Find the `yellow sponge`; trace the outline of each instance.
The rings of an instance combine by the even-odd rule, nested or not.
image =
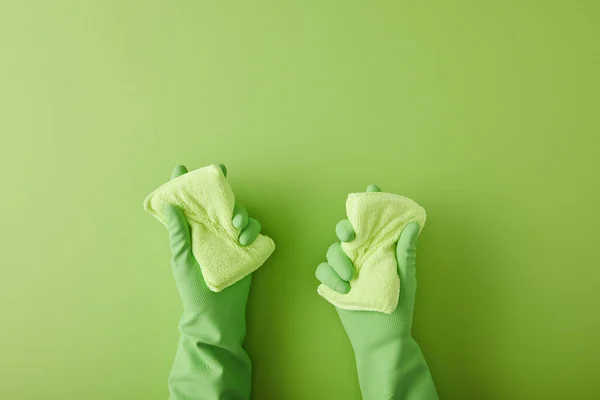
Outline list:
[[[173,204],[181,209],[190,227],[192,252],[200,267],[207,286],[213,291],[218,292],[240,280],[257,269],[267,260],[274,250],[275,246],[272,239],[260,234],[252,244],[244,247],[238,243],[239,230],[232,225],[232,219],[235,202],[234,194],[219,166],[211,165],[187,173],[167,182],[154,191],[145,199],[144,209],[166,226],[167,222],[163,212],[165,204]]]
[[[391,193],[373,192],[353,193],[348,196],[345,210],[355,232],[355,237],[352,241],[342,243],[342,248],[355,266],[355,276],[350,282],[350,292],[341,294],[322,284],[318,288],[318,293],[337,307],[349,310],[366,310],[392,313],[396,308],[401,284],[398,274],[395,246],[404,227],[412,222],[417,222],[422,230],[426,219],[425,210],[411,199]]]

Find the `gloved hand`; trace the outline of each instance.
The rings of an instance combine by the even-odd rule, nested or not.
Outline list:
[[[169,379],[170,398],[174,400],[203,399],[248,399],[250,395],[251,363],[249,357],[242,347],[246,332],[246,307],[251,281],[250,275],[218,293],[210,290],[205,283],[199,266],[192,254],[189,227],[183,214],[177,206],[167,205],[165,208],[172,255],[171,263],[175,280],[183,305],[183,314],[179,327],[181,333],[176,356]],[[255,240],[261,229],[260,223],[254,219],[248,218],[248,214],[244,208],[236,205],[231,223],[237,228],[243,228],[239,237],[240,244],[249,245]],[[173,171],[171,179],[187,173],[187,169],[179,164]],[[221,166],[223,173],[227,174],[225,167]]]
[[[412,399],[410,400],[439,399],[426,362],[419,347],[411,335],[412,322],[416,289],[416,245],[420,229],[417,222],[409,223],[403,230],[396,247],[396,255],[400,280],[400,289],[398,305],[392,314],[370,311],[354,311],[335,308],[354,348],[361,391],[365,400]],[[349,293],[350,283],[355,273],[354,266],[343,250],[340,243],[334,243],[327,251],[327,262],[322,263],[317,267],[316,276],[321,282],[339,293]],[[341,220],[336,227],[337,236],[343,242],[349,242],[354,239],[355,233],[349,220]],[[381,191],[377,186],[371,185],[366,191]]]

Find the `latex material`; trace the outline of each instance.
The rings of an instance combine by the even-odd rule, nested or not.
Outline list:
[[[369,311],[355,311],[335,308],[351,342],[355,355],[361,391],[365,400],[396,399],[425,400],[438,399],[437,391],[425,359],[418,345],[411,335],[416,287],[416,245],[420,228],[414,221],[404,228],[395,247],[399,278],[402,284],[397,307],[391,314]],[[330,264],[342,259],[340,255],[335,258],[328,258],[329,262],[318,265],[317,278],[324,284],[336,290],[330,283],[334,282],[338,284],[337,290],[343,286],[338,281],[346,282],[338,275],[323,281],[323,271],[327,270],[329,275],[340,268]],[[339,236],[349,237],[348,231]]]
[[[179,327],[181,334],[169,380],[170,400],[209,399],[246,399],[250,398],[251,370],[250,360],[242,345],[246,332],[246,307],[251,281],[251,274],[218,293],[211,291],[206,284],[202,276],[201,271],[191,251],[190,230],[184,215],[176,205],[166,205],[165,212],[172,253],[171,263],[175,280],[184,308]],[[173,175],[178,175],[186,172],[185,168],[176,167]],[[234,215],[247,214],[236,206],[237,211]]]

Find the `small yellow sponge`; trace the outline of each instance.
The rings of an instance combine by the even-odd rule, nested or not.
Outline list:
[[[218,165],[211,165],[187,173],[167,182],[154,191],[145,199],[144,209],[166,226],[167,221],[164,215],[164,206],[170,204],[178,206],[182,211],[190,227],[192,253],[200,266],[204,280],[212,291],[219,292],[243,278],[257,269],[267,260],[274,250],[275,246],[272,239],[260,234],[252,244],[244,247],[237,242],[241,230],[233,226],[232,221],[235,199],[233,191]]]
[[[342,248],[355,266],[355,277],[350,282],[351,290],[346,294],[341,294],[322,284],[318,288],[318,293],[331,303],[340,308],[350,310],[362,310],[377,311],[389,314],[396,309],[401,285],[397,270],[396,245],[405,226],[412,222],[417,222],[422,230],[426,219],[425,210],[412,200],[395,194],[378,192],[350,193],[346,202],[346,211],[355,233],[355,238],[349,242],[342,243]]]

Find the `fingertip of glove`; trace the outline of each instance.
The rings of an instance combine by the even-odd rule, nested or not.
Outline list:
[[[349,220],[345,219],[337,223],[335,230],[336,230],[336,235],[340,241],[345,242],[349,242],[355,239],[355,232]]]
[[[238,239],[239,244],[243,246],[247,246],[252,244],[256,239],[261,231],[262,227],[259,221],[249,217],[247,226],[242,230]]]
[[[367,187],[366,192],[382,192],[382,191],[377,185],[373,184],[372,184]]]
[[[337,283],[333,290],[341,294],[347,294],[350,290],[351,288],[349,283],[344,281]]]
[[[188,171],[186,167],[183,165],[179,164],[174,167],[171,175],[171,179],[174,179],[187,173]]]

